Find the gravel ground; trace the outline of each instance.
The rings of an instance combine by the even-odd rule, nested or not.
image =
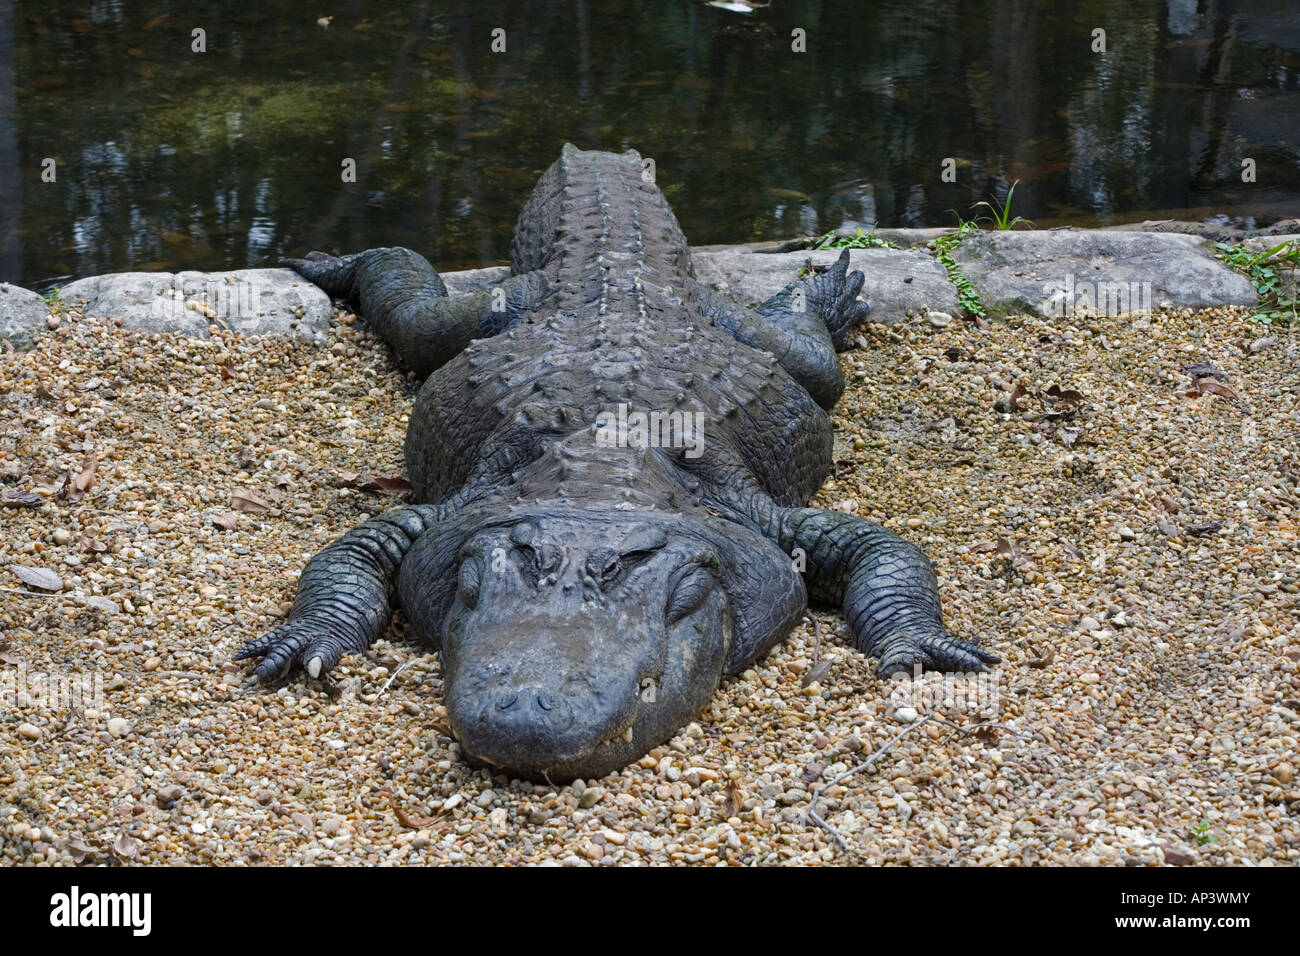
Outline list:
[[[1293,864],[1300,860],[1300,628],[1296,627],[1300,331],[1249,348],[1262,331],[1228,311],[1077,321],[1015,320],[982,333],[956,321],[938,329],[924,318],[863,334],[865,349],[844,355],[852,386],[837,412],[837,466],[818,502],[880,521],[922,544],[937,564],[951,626],[1005,656],[995,679],[885,685],[848,645],[836,614],[819,613],[824,671],[807,624],[760,665],[725,683],[695,723],[622,774],[557,788],[508,781],[462,763],[447,728],[437,657],[394,636],[341,666],[332,687],[298,678],[272,692],[246,693],[230,654],[286,612],[297,574],[311,553],[396,498],[341,485],[352,475],[399,476],[403,429],[414,390],[371,336],[343,315],[329,349],[273,341],[153,339],[70,319],[29,354],[0,354],[0,629],[0,858],[6,863],[624,863]],[[57,709],[46,675],[100,677],[103,698]],[[817,806],[840,839],[806,816],[814,790],[874,756],[874,764],[826,788]],[[1223,374],[1197,398],[1185,365],[1209,361]]]

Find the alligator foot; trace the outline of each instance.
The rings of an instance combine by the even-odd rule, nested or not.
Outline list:
[[[303,259],[283,258],[279,260],[281,266],[292,270],[333,297],[348,300],[353,299],[356,293],[356,275],[363,253],[338,257],[317,251],[311,251]]]
[[[861,651],[878,659],[880,677],[916,668],[954,672],[984,671],[1001,659],[971,643],[955,640],[943,626],[937,579],[931,564],[919,548],[882,527],[852,515],[809,508],[779,509],[761,498],[756,515],[787,553],[803,552],[805,559],[809,597],[841,605]]]
[[[274,680],[286,674],[296,665],[302,665],[313,678],[328,673],[347,652],[363,652],[386,628],[390,619],[393,582],[402,561],[415,542],[444,512],[436,506],[403,506],[389,510],[355,528],[314,556],[303,570],[289,621],[248,642],[232,659],[264,658],[251,677],[253,682]]]
[[[850,258],[848,249],[844,249],[836,262],[827,272],[817,275],[805,283],[808,309],[821,318],[830,334],[837,352],[850,348],[849,336],[858,329],[871,310],[870,304],[857,299],[866,279],[861,271],[848,272]]]
[[[979,648],[973,643],[962,642],[952,637],[943,626],[914,629],[903,628],[880,638],[874,644],[873,651],[878,657],[878,675],[884,679],[898,673],[912,674],[917,670],[933,670],[953,673],[986,671],[989,665],[1000,663],[1000,657]]]
[[[293,619],[250,641],[232,657],[235,661],[261,656],[262,660],[252,675],[252,682],[268,682],[284,676],[296,665],[302,665],[311,677],[319,677],[333,668],[346,652],[364,650],[364,645],[358,649],[345,628],[332,625],[327,618],[306,616]]]
[[[452,299],[436,269],[422,256],[404,247],[382,247],[340,257],[312,252],[302,259],[284,259],[280,262],[332,296],[348,303],[385,340],[410,368],[423,378],[461,352],[472,339],[493,336],[536,308],[548,288],[540,271],[512,276],[499,284],[493,293],[480,293]]]

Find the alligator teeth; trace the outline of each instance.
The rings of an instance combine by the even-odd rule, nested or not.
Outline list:
[[[632,727],[629,725],[622,734],[622,738],[626,743],[630,744],[633,738],[633,734]]]

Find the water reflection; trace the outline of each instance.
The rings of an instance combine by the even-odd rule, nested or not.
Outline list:
[[[692,243],[734,242],[820,232],[843,224],[937,225],[1017,182],[1014,211],[1045,225],[1230,214],[1267,221],[1300,212],[1300,23],[1291,0],[879,0],[782,0],[747,16],[691,0],[672,0],[650,7],[631,0],[456,0],[440,3],[211,3],[200,16],[186,3],[48,2],[21,6],[0,2],[0,278],[41,289],[67,278],[120,269],[247,268],[311,248],[346,250],[381,244],[409,244],[446,268],[502,261],[518,206],[563,141],[615,149],[633,145],[656,160],[659,178]],[[791,29],[807,31],[807,53],[790,53]],[[1240,180],[1244,158],[1257,162],[1258,182]],[[495,27],[506,29],[506,52],[490,49]],[[343,159],[356,162],[356,183],[340,180]],[[957,182],[941,181],[943,159],[954,160]],[[1093,30],[1105,29],[1106,53],[1093,52]],[[194,52],[194,30],[204,30],[207,52]],[[43,162],[53,159],[57,179],[43,181]]]

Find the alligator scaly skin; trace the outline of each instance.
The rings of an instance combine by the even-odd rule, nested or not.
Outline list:
[[[442,651],[449,717],[466,756],[512,773],[544,779],[600,776],[636,759],[696,716],[724,674],[741,671],[787,635],[811,598],[842,606],[861,650],[878,657],[882,675],[918,667],[980,671],[998,658],[949,636],[942,623],[934,572],[919,548],[855,516],[802,507],[826,477],[831,461],[831,428],[827,412],[844,387],[835,347],[869,310],[857,297],[863,276],[847,272],[847,252],[829,272],[791,286],[753,312],[699,288],[678,222],[636,153],[583,152],[567,145],[520,212],[512,246],[512,278],[488,293],[452,300],[431,265],[407,249],[378,249],[340,258],[317,254],[288,263],[320,287],[353,305],[425,379],[410,419],[405,454],[415,502],[371,520],[322,551],[305,568],[290,619],[239,654],[264,657],[255,674],[269,680],[302,663],[313,677],[376,639],[399,607],[415,633]],[[648,434],[635,416],[654,414],[678,429]]]

